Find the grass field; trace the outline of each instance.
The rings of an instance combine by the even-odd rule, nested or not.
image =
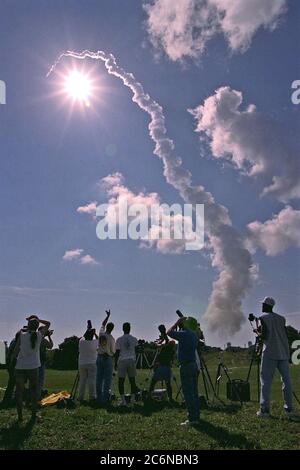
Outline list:
[[[232,404],[226,400],[226,407],[217,403],[201,412],[201,425],[197,428],[180,427],[180,422],[185,419],[185,411],[180,405],[172,407],[165,403],[160,403],[150,408],[139,404],[133,409],[120,410],[116,404],[111,411],[100,409],[93,409],[87,406],[79,406],[74,410],[60,410],[54,407],[41,410],[43,421],[32,428],[25,426],[23,430],[16,427],[16,414],[15,409],[0,410],[0,449],[96,449],[111,450],[115,449],[170,450],[223,449],[300,449],[300,420],[289,421],[285,418],[282,405],[280,377],[275,377],[272,393],[272,418],[268,420],[260,420],[254,415],[258,407],[256,400],[255,374],[253,370],[251,381],[251,397],[253,401],[244,404],[241,409],[238,404]],[[46,377],[46,388],[51,392],[63,390],[70,390],[75,376],[75,371],[60,371],[48,370]],[[231,355],[224,355],[222,360],[227,364],[232,378],[246,378],[248,366],[244,359],[238,360]],[[300,393],[299,367],[292,365],[291,370],[294,389],[299,397]],[[149,371],[138,371],[138,385],[142,388],[148,386]],[[216,377],[215,359],[209,357],[207,361],[212,377]],[[0,388],[6,387],[6,371],[0,370]],[[220,396],[225,398],[226,380],[223,376]],[[201,379],[199,385],[200,394],[204,393]],[[299,405],[295,403],[295,409],[300,416]],[[26,411],[25,418],[30,417],[30,412]]]

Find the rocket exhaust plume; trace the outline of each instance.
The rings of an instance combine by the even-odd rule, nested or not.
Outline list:
[[[192,176],[190,172],[182,167],[182,159],[176,155],[174,142],[168,137],[162,107],[145,92],[141,83],[136,80],[133,74],[127,72],[117,64],[115,57],[102,51],[93,52],[86,50],[81,52],[67,51],[61,54],[48,72],[47,77],[53,72],[63,57],[82,59],[89,58],[102,61],[108,73],[120,79],[132,92],[132,100],[144,111],[150,116],[149,133],[155,144],[154,153],[163,161],[163,171],[167,182],[177,189],[184,201],[188,203],[205,205],[205,230],[212,252],[212,266],[218,269],[219,275],[214,283],[208,306],[204,316],[209,328],[213,331],[217,331],[223,335],[237,333],[245,319],[242,313],[241,304],[244,297],[252,282],[252,263],[251,256],[245,247],[243,237],[233,228],[227,209],[215,201],[211,193],[207,192],[202,185],[192,185]]]

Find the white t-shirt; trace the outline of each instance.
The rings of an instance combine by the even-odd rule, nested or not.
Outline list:
[[[98,339],[90,340],[86,340],[82,337],[79,342],[79,366],[81,365],[92,364],[96,364],[97,356]]]
[[[23,332],[21,331],[19,336],[20,340],[20,350],[18,355],[15,369],[20,370],[30,370],[39,368],[41,364],[40,361],[40,347],[43,336],[39,331],[36,332],[37,338],[34,348],[33,349],[30,340],[32,332]]]
[[[113,357],[115,353],[115,340],[111,334],[110,333],[106,333],[105,329],[102,327],[100,330],[99,335],[98,354],[102,355],[105,354],[110,355],[108,356]]]
[[[124,360],[131,359],[135,360],[136,357],[135,350],[138,344],[138,339],[129,334],[124,334],[123,336],[117,339],[116,344],[116,350],[120,350],[119,360]]]

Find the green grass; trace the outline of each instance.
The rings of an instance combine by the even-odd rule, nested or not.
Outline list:
[[[217,404],[201,412],[202,423],[198,428],[180,428],[180,422],[185,419],[185,410],[180,406],[172,408],[165,404],[158,404],[150,409],[138,404],[134,410],[121,411],[116,405],[112,411],[90,409],[86,406],[79,406],[74,410],[62,410],[52,407],[42,410],[43,422],[34,426],[18,430],[15,425],[16,419],[15,409],[0,410],[0,449],[97,449],[110,450],[115,449],[172,450],[219,449],[300,449],[300,428],[298,420],[288,421],[283,414],[280,379],[276,375],[272,391],[272,418],[268,420],[258,420],[255,415],[258,405],[255,401],[244,404],[242,408],[227,401],[225,407]],[[60,371],[48,370],[46,377],[46,388],[50,391],[70,390],[75,376],[75,371]],[[248,366],[245,361],[232,354],[227,357],[223,355],[222,359],[227,364],[232,378],[245,378]],[[298,366],[292,366],[291,370],[294,389],[299,397],[300,393]],[[138,384],[142,388],[148,385],[149,371],[138,371]],[[251,381],[251,399],[256,400],[255,375],[253,370]],[[215,377],[215,359],[208,357],[207,361],[213,378]],[[0,387],[6,387],[6,371],[0,370]],[[222,377],[221,396],[225,397],[226,378]],[[200,381],[199,393],[203,393],[202,381]],[[24,418],[31,417],[28,410]],[[295,403],[298,413],[300,406]]]

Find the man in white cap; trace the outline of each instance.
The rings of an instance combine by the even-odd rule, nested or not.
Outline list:
[[[292,416],[292,389],[289,371],[289,359],[290,355],[289,346],[286,330],[286,321],[284,317],[274,312],[273,308],[275,304],[275,300],[271,297],[265,297],[262,301],[262,310],[263,314],[260,318],[261,324],[260,334],[263,342],[263,350],[262,354],[260,378],[261,382],[261,388],[260,409],[257,413],[258,417],[266,418],[270,416],[270,395],[273,376],[277,368],[281,376],[284,399],[284,408],[287,416]]]

